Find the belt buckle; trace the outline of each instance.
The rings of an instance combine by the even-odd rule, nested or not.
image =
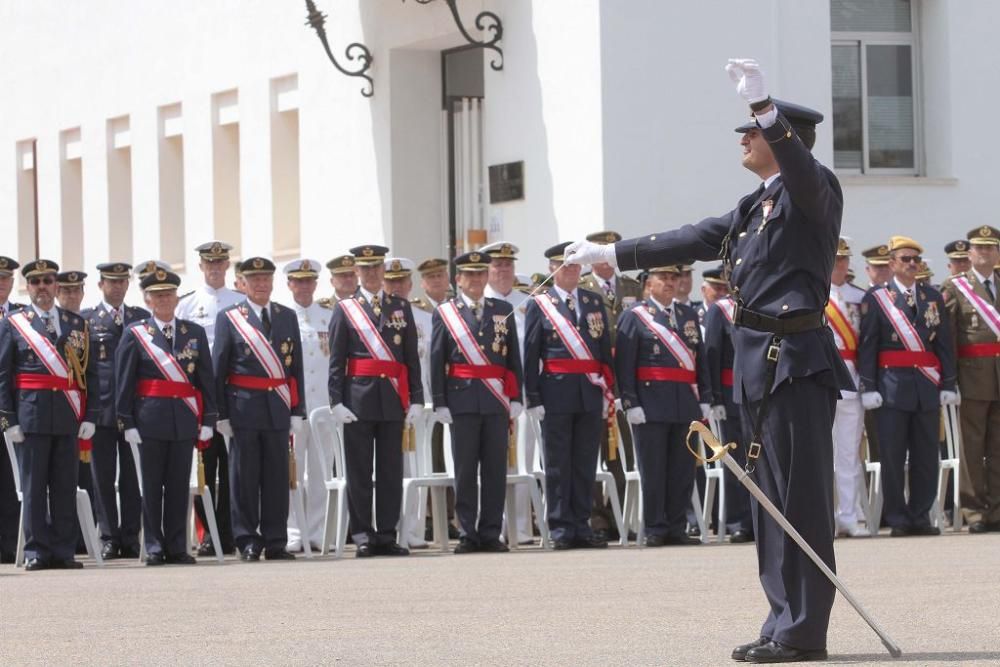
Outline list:
[[[769,347],[767,353],[767,361],[774,363],[777,363],[780,349],[779,344],[772,343]]]
[[[751,442],[747,452],[748,459],[756,459],[759,457],[760,453],[762,447],[760,443],[755,442]]]

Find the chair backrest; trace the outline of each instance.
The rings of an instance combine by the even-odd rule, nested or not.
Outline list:
[[[619,459],[622,463],[622,468],[624,472],[631,472],[636,470],[636,459],[634,452],[635,435],[631,425],[624,416],[623,412],[619,411],[616,417],[619,434],[617,445],[618,455]],[[629,442],[622,436],[622,429],[627,429],[629,436]],[[632,449],[631,465],[628,464],[630,459],[628,449],[630,445]]]
[[[309,415],[310,434],[318,446],[313,449],[317,455],[319,464],[324,473],[324,481],[331,481],[335,479],[343,479],[345,475],[342,429],[334,420],[329,408],[325,406],[321,406],[312,410]],[[332,464],[326,460],[326,454],[322,445],[325,441],[332,443],[332,450],[334,454],[334,460]]]
[[[958,406],[952,405],[942,406],[942,418],[944,425],[947,454],[947,459],[957,459],[961,450],[961,433],[959,417],[959,410]]]
[[[442,440],[443,446],[443,454],[445,469],[445,473],[449,476],[454,476],[454,461],[452,452],[451,437],[451,425],[443,425],[443,436]],[[423,444],[429,456],[431,449],[431,441],[432,429],[428,428],[426,437]],[[428,466],[427,474],[431,474],[431,468]]]
[[[414,452],[409,452],[404,455],[412,456],[416,477],[425,476],[431,472],[433,467],[432,448],[432,442],[434,425],[432,405],[424,404],[424,410],[414,424]]]
[[[10,461],[15,487],[15,492],[19,498],[21,495],[21,483],[19,471],[19,467],[14,446],[4,433],[4,439]]]
[[[527,416],[529,427],[535,438],[535,447],[533,465],[533,470],[538,471],[544,471],[545,467],[544,462],[544,446],[543,433],[540,422],[533,416]]]

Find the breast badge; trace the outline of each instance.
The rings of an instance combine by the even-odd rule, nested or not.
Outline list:
[[[318,332],[318,337],[321,351],[323,355],[329,357],[330,353],[329,340],[329,335],[327,331],[323,331]]]
[[[398,346],[402,344],[402,336],[398,333],[393,336],[393,343]]]
[[[397,331],[397,332],[403,330],[407,325],[403,310],[396,310],[391,313],[389,321],[384,325]]]
[[[188,374],[192,374],[195,372],[196,366],[194,362],[189,362],[187,365],[186,369]]]
[[[654,343],[653,345],[652,352],[653,355],[658,355],[661,353],[661,349],[658,343]]]
[[[592,312],[587,314],[587,320],[588,330],[592,338],[596,339],[600,338],[604,330],[604,323],[600,312]]]
[[[927,307],[924,313],[925,324],[929,328],[935,328],[941,323],[940,313],[937,306],[937,303],[932,301],[927,303]]]
[[[697,323],[693,320],[688,320],[683,327],[683,332],[688,341],[689,345],[696,346],[700,340],[700,331]]]
[[[293,359],[292,355],[290,354],[289,354],[285,356],[284,361],[286,367],[290,367],[292,365]]]

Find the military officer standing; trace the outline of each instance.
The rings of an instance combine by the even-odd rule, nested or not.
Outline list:
[[[21,272],[27,280],[31,305],[7,316],[0,323],[0,425],[8,441],[14,444],[20,472],[23,501],[26,570],[59,569],[78,569],[83,565],[73,560],[77,538],[75,502],[78,470],[78,439],[88,440],[94,435],[94,424],[83,420],[89,411],[87,401],[97,403],[97,392],[86,393],[86,386],[97,386],[96,369],[90,356],[86,320],[54,305],[57,263],[39,258],[24,265]]]
[[[677,266],[680,270],[676,293],[676,301],[682,305],[693,307],[698,313],[700,318],[704,318],[704,306],[702,302],[691,298],[691,293],[693,289],[693,266],[688,263],[683,263]]]
[[[958,364],[958,386],[961,392],[961,505],[971,533],[1000,532],[1000,309],[998,277],[994,267],[1000,259],[1000,229],[985,225],[968,232],[970,269],[964,273],[947,278],[942,288],[950,327],[957,348]]]
[[[890,255],[889,245],[881,244],[862,251],[862,255],[866,260],[865,271],[869,279],[869,287],[873,287],[877,285],[882,285],[892,279],[892,271],[889,267]]]
[[[97,517],[102,543],[102,556],[106,559],[139,557],[138,535],[141,525],[142,509],[140,492],[133,455],[119,428],[115,404],[115,354],[125,327],[150,315],[145,309],[125,305],[124,301],[129,285],[131,265],[119,261],[97,265],[100,276],[98,286],[102,294],[102,303],[81,313],[88,324],[91,356],[97,368],[98,382],[88,387],[88,393],[97,399],[89,402],[88,420],[96,424],[90,468],[95,492]]]
[[[315,408],[328,406],[326,386],[329,360],[329,325],[331,309],[322,307],[313,300],[317,288],[320,265],[316,260],[298,259],[290,262],[284,267],[288,288],[293,298],[292,308],[297,318],[300,336],[299,347],[302,357],[304,384],[300,389],[300,399],[304,404],[306,418]],[[288,551],[300,551],[306,539],[313,549],[319,551],[322,545],[326,507],[326,480],[332,472],[334,457],[332,442],[316,442],[308,428],[293,440],[298,485],[305,490],[305,510],[307,527],[298,526],[295,517],[290,513],[288,523]],[[320,454],[331,469],[325,471],[320,464]]]
[[[289,500],[289,437],[300,438],[305,434],[305,409],[300,393],[305,385],[298,319],[292,310],[271,301],[275,265],[268,258],[253,256],[240,263],[239,271],[247,284],[246,300],[220,311],[216,323],[216,338],[212,353],[219,412],[217,430],[230,439],[230,466],[232,522],[235,542],[243,561],[258,561],[262,553],[266,560],[291,560],[295,557],[287,551]]]
[[[439,305],[449,298],[451,290],[447,260],[436,258],[424,260],[416,267],[421,276],[421,287],[424,293],[424,297],[411,301],[415,308],[421,308],[430,314]]]
[[[936,498],[939,461],[938,434],[940,406],[959,402],[955,387],[956,373],[951,331],[944,319],[944,304],[941,294],[932,288],[915,282],[922,248],[914,239],[895,235],[890,242],[890,268],[895,276],[888,283],[869,289],[862,303],[861,333],[858,357],[859,389],[865,410],[876,410],[884,495],[884,516],[893,537],[913,535],[937,535],[941,531],[931,525],[929,512]],[[907,460],[909,465],[908,500],[904,495]]]
[[[708,419],[712,397],[698,315],[695,309],[677,302],[673,299],[681,267],[672,265],[650,269],[650,298],[625,310],[619,319],[615,348],[615,367],[623,408],[633,429],[637,459],[641,477],[646,546],[698,544],[698,540],[686,535],[686,512],[693,488],[695,465],[684,444],[691,420]]]
[[[58,272],[56,280],[56,301],[60,307],[76,314],[80,314],[81,306],[84,296],[84,284],[87,276],[86,272],[74,270]]]
[[[968,240],[957,240],[949,243],[944,248],[948,261],[949,275],[953,276],[965,273],[973,267],[970,258],[970,248]]]
[[[195,564],[195,560],[186,550],[185,534],[193,452],[196,441],[203,447],[210,443],[217,417],[214,377],[207,338],[203,329],[195,323],[175,318],[180,276],[157,267],[142,279],[140,286],[152,315],[126,326],[116,353],[116,411],[123,428],[123,440],[138,447],[142,475],[143,531],[147,566],[167,564]]]
[[[743,165],[760,177],[762,184],[731,212],[674,230],[602,247],[579,242],[570,249],[569,262],[610,261],[625,270],[692,260],[712,260],[721,253],[729,264],[736,306],[734,314],[734,385],[750,447],[748,455],[754,481],[830,567],[834,568],[832,422],[839,388],[850,388],[850,379],[822,319],[840,230],[843,197],[835,175],[816,161],[810,152],[822,114],[800,106],[772,100],[765,91],[763,76],[755,60],[730,60],[727,70],[754,114],[751,121],[740,127]],[[755,530],[761,582],[771,607],[757,640],[737,647],[731,657],[759,663],[826,658],[827,627],[836,589],[764,509],[754,503]]]
[[[858,457],[864,421],[864,410],[857,392],[842,390],[837,405],[833,426],[834,452],[834,469],[838,504],[836,512],[837,534],[853,537],[863,537],[869,534],[859,526],[860,495],[865,489],[863,464]],[[825,309],[827,321],[839,353],[852,377],[852,381],[857,384],[857,360],[862,302],[865,292],[847,282],[847,273],[852,252],[846,239],[840,238],[831,279],[830,297]]]
[[[484,297],[490,255],[477,251],[458,256],[454,261],[460,295],[437,308],[433,317],[433,335],[431,369],[435,415],[441,423],[451,424],[453,456],[455,463],[456,510],[461,528],[461,539],[454,553],[487,552],[506,552],[509,548],[500,541],[506,484],[508,444],[513,424],[523,411],[521,399],[521,358],[512,306],[506,301]]]
[[[330,307],[339,300],[352,297],[357,288],[358,281],[356,273],[353,255],[348,254],[338,256],[328,261],[326,265],[331,274],[330,282],[335,291],[332,297],[319,300],[320,304],[326,307]]]
[[[708,268],[702,271],[702,280],[701,291],[703,298],[702,304],[705,312],[719,299],[727,297],[729,293],[729,286],[728,281],[724,276],[723,266],[717,266]],[[704,313],[701,318],[704,320]]]
[[[414,319],[408,302],[383,292],[384,260],[389,248],[376,245],[363,245],[351,249],[357,268],[360,285],[354,297],[338,302],[331,319],[330,338],[331,351],[328,388],[332,417],[344,426],[345,461],[351,533],[357,548],[356,557],[408,555],[409,551],[397,543],[395,537],[402,497],[402,440],[404,425],[413,425],[422,413],[424,401]],[[375,474],[375,522],[372,518],[373,470]]]
[[[19,523],[20,505],[17,498],[11,463],[6,446],[0,448],[0,564],[14,564]],[[13,272],[20,266],[16,260],[0,255],[0,322],[11,313],[24,306],[8,300],[14,284]]]
[[[200,259],[198,268],[203,272],[204,284],[193,291],[181,297],[176,312],[176,317],[193,322],[204,328],[210,349],[214,345],[217,316],[223,310],[244,300],[245,295],[225,286],[227,272],[230,266],[231,245],[220,241],[210,241],[195,247]],[[231,521],[228,454],[223,436],[216,432],[210,445],[202,452],[206,482],[216,506],[215,511],[222,551],[227,554],[233,553],[233,531]],[[207,532],[197,552],[198,556],[211,556],[216,554]],[[195,501],[195,509],[203,526],[208,525],[202,506],[202,500],[199,496]],[[220,394],[217,399],[221,404],[226,398]]]
[[[604,548],[608,543],[595,535],[589,522],[592,505],[592,495],[602,431],[608,430],[607,416],[614,403],[611,334],[603,299],[595,293],[579,288],[580,265],[563,265],[564,250],[570,243],[560,243],[545,251],[551,273],[555,271],[552,288],[545,294],[538,295],[527,303],[525,341],[525,392],[530,410],[541,423],[544,449],[547,521],[555,549]]]

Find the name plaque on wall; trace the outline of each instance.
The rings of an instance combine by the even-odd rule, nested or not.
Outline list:
[[[489,166],[489,181],[490,203],[495,204],[524,199],[524,182],[523,177],[524,161],[519,161]]]

